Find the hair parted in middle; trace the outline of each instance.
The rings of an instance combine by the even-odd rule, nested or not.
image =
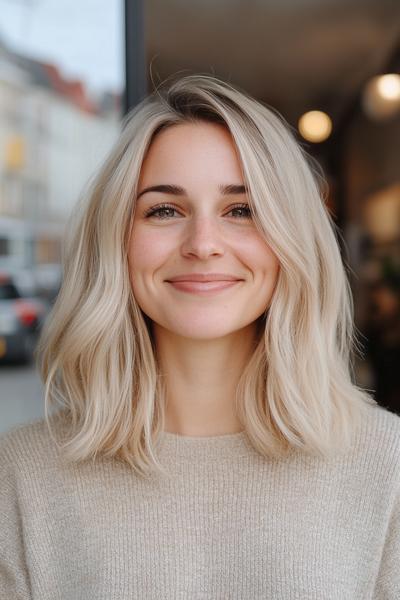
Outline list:
[[[168,80],[126,115],[120,136],[78,202],[68,224],[63,260],[64,274],[61,289],[41,335],[37,351],[38,365],[45,387],[46,419],[51,430],[48,407],[60,406],[59,414],[67,418],[69,436],[62,447],[69,460],[80,461],[102,455],[120,458],[144,477],[153,469],[164,472],[157,458],[157,442],[164,427],[165,392],[157,363],[150,319],[140,309],[131,290],[127,253],[135,210],[135,201],[142,163],[155,136],[166,128],[189,122],[218,122],[229,130],[239,155],[255,225],[280,262],[279,275],[269,308],[260,319],[258,344],[239,380],[235,401],[239,418],[254,448],[265,457],[280,457],[293,450],[326,457],[347,448],[368,407],[378,406],[371,396],[353,382],[352,355],[358,348],[354,325],[352,296],[339,249],[336,227],[326,206],[320,184],[323,179],[280,114],[228,83],[207,74],[194,74]]]

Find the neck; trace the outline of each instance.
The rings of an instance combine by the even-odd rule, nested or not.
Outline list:
[[[235,397],[238,381],[255,347],[255,327],[252,325],[223,337],[211,340],[195,340],[181,337],[157,326],[154,331],[158,358],[166,392],[165,421],[165,431],[190,436],[208,436],[232,434],[242,431],[243,427],[236,414]]]

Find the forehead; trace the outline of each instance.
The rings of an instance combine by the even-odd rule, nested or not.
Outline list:
[[[242,170],[238,152],[229,130],[223,124],[204,122],[196,122],[173,125],[159,132],[152,141],[142,164],[140,176],[140,183],[149,183],[149,179],[164,179],[178,175],[186,179],[193,178],[196,174],[202,177],[207,176],[214,179],[219,173],[223,180],[227,176],[234,177],[238,180],[242,180]],[[167,183],[178,183],[171,181]]]

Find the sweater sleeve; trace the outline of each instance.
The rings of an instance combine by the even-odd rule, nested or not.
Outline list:
[[[374,600],[398,600],[400,597],[400,490],[398,491],[389,522],[389,523],[378,576],[374,596]]]
[[[0,439],[0,600],[31,600],[31,596],[28,571],[26,566],[23,537],[22,522],[19,505],[13,466],[9,454],[5,449],[6,445],[4,439]]]

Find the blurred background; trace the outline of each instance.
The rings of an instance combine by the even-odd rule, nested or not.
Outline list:
[[[67,218],[84,187],[103,160],[118,135],[123,115],[165,78],[173,74],[208,73],[232,82],[281,113],[303,147],[320,163],[327,182],[326,200],[340,231],[341,250],[353,292],[356,327],[361,353],[353,365],[356,383],[372,392],[379,403],[400,415],[400,3],[395,0],[80,0],[79,5],[68,0],[0,0],[0,434],[13,426],[44,415],[43,389],[32,356],[39,332],[58,292],[62,278],[62,242]]]

